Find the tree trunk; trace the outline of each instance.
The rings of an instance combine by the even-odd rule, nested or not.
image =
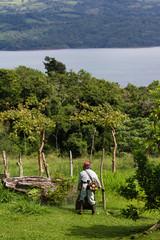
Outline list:
[[[2,153],[2,155],[4,163],[4,167],[5,169],[4,170],[5,178],[8,178],[9,176],[8,167],[8,163],[5,152],[4,150]]]
[[[112,162],[112,172],[115,173],[116,171],[116,152],[117,146],[115,134],[115,130],[116,129],[112,128],[112,135],[114,143],[113,155]]]
[[[103,205],[103,209],[106,210],[106,203],[105,194],[105,190],[103,180],[103,168],[104,154],[104,149],[103,147],[102,154],[101,164],[100,173],[101,180],[102,190],[102,197]]]
[[[44,146],[45,136],[45,130],[42,130],[42,139],[41,146],[38,152],[38,156],[39,166],[40,175],[41,175],[45,172],[44,171],[42,167],[42,151]]]
[[[90,162],[92,162],[93,151],[94,149],[95,136],[96,132],[96,128],[94,128],[94,131],[92,137],[92,142],[90,156]]]

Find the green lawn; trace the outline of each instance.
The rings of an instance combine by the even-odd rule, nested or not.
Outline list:
[[[77,213],[74,209],[74,205],[70,205],[58,207],[53,207],[48,210],[49,212],[39,215],[30,215],[10,212],[6,204],[1,204],[0,215],[0,239],[7,240],[31,240],[39,240],[43,239],[48,240],[55,239],[53,240],[66,239],[66,240],[73,239],[129,239],[133,235],[138,233],[142,233],[151,227],[158,220],[158,216],[146,216],[142,218],[135,222],[131,220],[124,219],[119,217],[115,217],[105,212],[99,207],[98,207],[96,216],[91,216],[91,211],[86,210],[82,216],[77,214]],[[154,239],[160,239],[160,231],[158,231],[154,234],[151,234],[155,237]],[[149,238],[150,234],[149,233],[148,239],[153,239]]]
[[[101,195],[101,190],[96,194],[97,204],[96,216],[92,216],[91,211],[85,209],[83,215],[78,214],[74,207],[75,199],[69,204],[64,204],[60,206],[42,206],[32,201],[28,203],[24,198],[24,196],[18,196],[14,193],[11,199],[3,204],[0,197],[0,240],[7,240],[53,240],[90,239],[94,240],[99,239],[110,239],[114,240],[127,239],[132,239],[136,238],[143,239],[160,240],[160,231],[147,231],[151,226],[158,222],[159,218],[159,211],[143,213],[137,221],[125,218],[120,215],[120,210],[129,204],[126,200],[118,195],[115,190],[124,181],[127,176],[132,175],[134,171],[132,159],[117,159],[117,170],[116,174],[112,174],[111,169],[111,161],[110,157],[106,157],[104,165],[104,181],[106,189],[106,211],[103,210]],[[65,177],[69,177],[69,159],[59,159],[52,155],[46,157],[52,177],[57,174],[61,175]],[[37,160],[35,157],[29,158],[22,158],[25,175],[34,175],[38,174]],[[82,162],[88,159],[76,159],[74,162],[74,176],[73,181],[76,183],[78,179],[78,174],[82,167]],[[13,158],[9,158],[9,170],[12,176],[18,176],[18,168],[16,165],[17,159]],[[100,159],[93,162],[92,167],[99,174]],[[2,161],[0,161],[0,168],[2,173]],[[137,206],[144,205],[140,201]],[[0,190],[0,196],[3,192],[3,189]],[[26,212],[28,208],[30,211]]]

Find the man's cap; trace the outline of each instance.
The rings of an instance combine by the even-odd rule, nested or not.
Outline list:
[[[85,166],[90,166],[91,165],[90,162],[86,162],[82,165]]]

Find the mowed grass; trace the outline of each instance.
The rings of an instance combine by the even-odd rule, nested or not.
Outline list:
[[[133,159],[127,156],[126,158],[117,159],[117,170],[115,174],[112,173],[112,166],[111,157],[106,157],[104,161],[103,174],[103,178],[106,190],[106,211],[103,210],[101,191],[100,189],[96,195],[97,205],[97,211],[95,216],[91,216],[91,211],[85,210],[81,217],[75,209],[75,199],[69,203],[63,204],[60,206],[42,206],[34,201],[25,200],[24,196],[17,196],[15,192],[11,200],[2,202],[0,204],[0,239],[5,240],[39,240],[43,239],[48,240],[57,240],[62,239],[66,240],[75,239],[113,239],[134,239],[133,238],[160,240],[160,231],[146,231],[159,220],[159,211],[143,213],[136,222],[130,219],[125,219],[120,213],[122,208],[124,208],[130,203],[123,198],[119,196],[116,190],[119,186],[125,182],[125,178],[132,175],[134,172],[134,166]],[[46,157],[47,163],[48,161],[51,177],[60,176],[64,178],[70,178],[70,171],[69,158],[59,158],[52,154]],[[38,175],[38,164],[37,155],[30,157],[22,157],[24,175]],[[84,161],[89,160],[86,158],[81,159],[73,159],[74,173],[73,182],[77,184],[79,172],[82,170],[82,165]],[[18,176],[19,172],[16,162],[18,162],[18,158],[9,158],[9,171],[11,176]],[[97,173],[99,176],[100,170],[101,157],[93,160],[92,167]],[[0,173],[3,173],[3,163],[0,159]],[[137,206],[144,205],[140,201]]]

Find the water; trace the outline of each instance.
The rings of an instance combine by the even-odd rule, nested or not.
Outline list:
[[[112,49],[73,49],[51,50],[18,51],[0,51],[0,68],[10,69],[14,69],[20,65],[22,65],[45,72],[44,63],[45,56],[53,57],[60,61],[66,65],[67,71],[72,70],[77,72],[81,69],[83,69],[90,73],[94,77],[107,80],[111,82],[117,82],[121,87],[125,87],[129,83],[130,83],[136,86],[147,86],[155,80],[160,80],[160,47],[154,47],[150,48]]]

